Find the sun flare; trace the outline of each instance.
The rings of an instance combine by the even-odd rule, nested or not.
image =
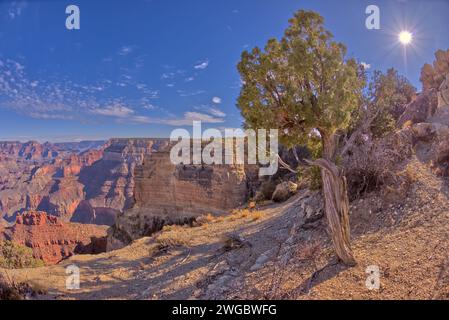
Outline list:
[[[413,34],[407,31],[401,31],[399,35],[399,40],[402,44],[406,45],[411,43],[413,39]]]

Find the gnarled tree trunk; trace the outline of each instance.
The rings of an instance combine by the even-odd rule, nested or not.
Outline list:
[[[349,203],[346,179],[342,174],[338,168],[333,162],[335,155],[337,145],[336,141],[337,137],[333,135],[329,140],[323,135],[323,159],[319,159],[313,162],[313,164],[319,166],[321,169],[326,216],[331,233],[333,244],[338,257],[345,265],[352,266],[356,264],[350,245]]]

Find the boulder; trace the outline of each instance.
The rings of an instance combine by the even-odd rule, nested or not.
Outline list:
[[[409,122],[413,123],[417,123],[424,122],[428,117],[433,115],[436,109],[437,105],[437,101],[436,95],[434,91],[427,91],[417,95],[419,96],[407,105],[403,114],[399,117],[398,122],[398,127],[403,127],[405,123]]]
[[[434,134],[435,134],[436,130],[436,128],[434,124],[430,123],[419,123],[412,126],[412,131],[415,138],[420,139],[431,139]]]
[[[313,223],[321,219],[324,215],[324,203],[323,198],[319,192],[311,192],[309,196],[303,198],[301,203],[301,207],[304,213],[304,220],[305,224]]]
[[[290,181],[286,181],[281,183],[276,186],[275,191],[274,191],[272,196],[272,200],[276,202],[282,202],[287,200],[288,199],[297,192],[297,188],[298,188],[297,184]]]

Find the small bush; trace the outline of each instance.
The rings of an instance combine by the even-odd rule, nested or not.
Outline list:
[[[208,215],[202,215],[196,218],[195,221],[194,225],[197,226],[202,226],[206,224],[211,223],[214,221],[215,221],[215,217],[210,213],[206,214]]]
[[[17,244],[11,241],[0,242],[0,267],[8,269],[28,268],[33,267],[39,267],[44,265],[44,262],[41,260],[33,258],[33,254],[32,249],[25,246]]]
[[[307,184],[310,190],[320,190],[322,187],[321,173],[321,169],[317,166],[313,166],[309,167],[303,168],[299,171],[298,176],[298,180],[302,185]]]
[[[245,246],[251,246],[250,243],[241,236],[237,234],[233,233],[229,234],[224,235],[223,240],[223,250],[226,251],[231,251],[237,249],[243,248]]]
[[[21,282],[17,282],[10,278],[0,273],[0,300],[21,300],[26,299],[47,293],[47,290],[40,285],[31,282],[27,283]]]

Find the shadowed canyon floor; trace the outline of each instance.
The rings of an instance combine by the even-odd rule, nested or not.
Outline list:
[[[38,298],[49,299],[249,299],[445,299],[449,299],[449,254],[447,248],[449,237],[449,189],[447,181],[435,175],[415,157],[406,166],[415,178],[401,202],[386,202],[377,194],[373,193],[351,204],[351,221],[354,253],[359,265],[352,268],[345,268],[335,260],[324,219],[307,222],[302,202],[309,195],[304,190],[283,204],[272,204],[252,210],[240,209],[218,217],[206,216],[197,227],[168,226],[151,237],[141,239],[122,249],[96,255],[81,255],[72,257],[58,265],[40,268],[4,271],[17,280],[37,283],[48,289],[48,293]],[[81,289],[72,291],[66,289],[66,266],[76,264],[80,269]],[[380,270],[380,290],[368,290],[364,284],[367,278],[366,267],[376,264]]]

